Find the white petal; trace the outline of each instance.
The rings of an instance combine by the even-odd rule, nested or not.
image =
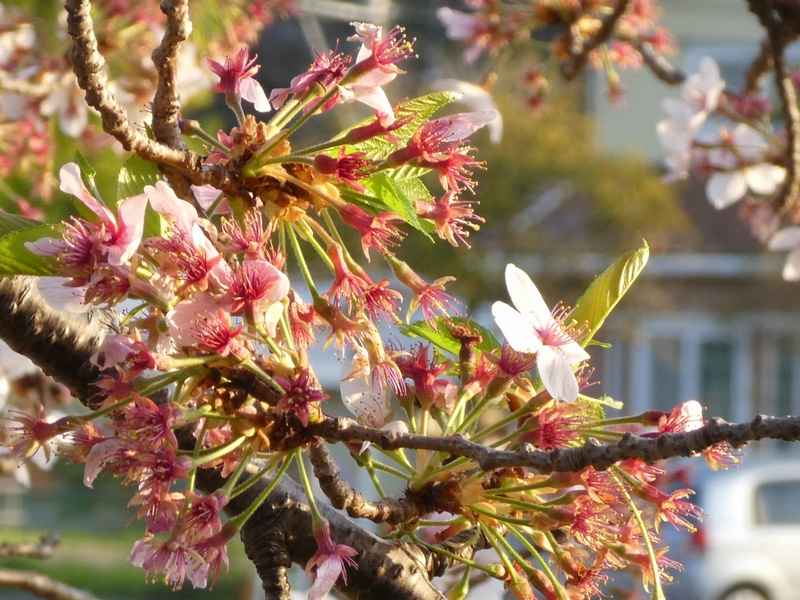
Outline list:
[[[765,163],[752,166],[746,169],[745,176],[748,187],[753,191],[759,194],[772,194],[780,183],[785,179],[786,173],[784,168]]]
[[[541,339],[531,323],[528,319],[506,303],[497,301],[492,305],[492,313],[498,326],[503,333],[509,345],[518,352],[535,353],[541,348]]]
[[[788,255],[782,274],[783,279],[787,281],[800,281],[800,247],[795,247]]]
[[[572,402],[576,400],[579,392],[579,388],[575,375],[570,366],[567,358],[558,350],[548,346],[542,346],[537,355],[537,367],[543,384],[552,397],[557,400]]]
[[[387,388],[375,390],[366,376],[347,377],[358,367],[357,362],[358,358],[354,357],[352,361],[343,365],[342,372],[343,379],[340,383],[340,391],[342,400],[346,408],[360,421],[372,427],[381,428],[386,424],[386,419],[390,411]]]
[[[740,155],[747,157],[752,157],[761,156],[768,148],[768,144],[763,135],[754,129],[746,125],[740,124],[732,131],[733,141]]]
[[[518,311],[527,317],[532,317],[534,324],[541,326],[548,322],[550,311],[537,288],[528,275],[523,271],[512,264],[508,264],[505,273],[505,278],[510,298]]]
[[[717,209],[722,209],[732,204],[742,198],[748,189],[744,175],[738,171],[733,172],[719,173],[712,174],[709,178],[706,185],[706,190],[707,196],[711,204]]]
[[[789,226],[778,231],[772,236],[767,245],[768,249],[776,251],[789,251],[800,245],[800,227],[796,226]]]
[[[574,364],[583,362],[588,360],[592,357],[576,342],[572,342],[567,344],[561,345],[558,347],[561,352],[563,352],[568,361],[569,364]]]

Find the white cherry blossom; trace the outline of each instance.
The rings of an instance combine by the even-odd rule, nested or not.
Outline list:
[[[545,387],[554,399],[565,401],[575,401],[580,389],[571,365],[590,359],[589,354],[565,332],[561,324],[551,313],[537,288],[528,275],[512,264],[506,266],[505,276],[507,288],[514,307],[500,301],[493,303],[492,314],[510,346],[518,352],[535,353],[538,372]]]
[[[740,124],[730,132],[724,132],[717,138],[721,146],[708,152],[709,165],[722,170],[712,174],[706,184],[706,193],[709,200],[715,208],[722,209],[739,200],[750,190],[758,194],[772,194],[783,181],[786,174],[785,168],[762,162],[769,149],[769,145],[763,135],[749,126]]]

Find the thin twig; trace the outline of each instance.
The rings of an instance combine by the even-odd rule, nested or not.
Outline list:
[[[189,150],[173,148],[165,144],[150,139],[142,132],[132,126],[124,109],[109,90],[104,57],[98,52],[98,43],[94,33],[90,2],[86,0],[66,0],[68,32],[73,41],[70,57],[79,86],[85,91],[87,104],[99,112],[104,131],[117,139],[124,149],[135,152],[146,160],[174,167],[187,174],[196,185],[209,184],[222,191],[232,193],[239,193],[241,185],[221,164],[204,165],[202,156]]]
[[[360,491],[352,488],[347,482],[342,479],[340,469],[330,454],[325,444],[319,444],[311,447],[309,456],[317,479],[323,492],[330,500],[333,506],[338,509],[345,509],[352,518],[365,518],[377,523],[385,522],[393,525],[413,522],[437,507],[427,506],[408,498],[399,499],[385,498],[379,501],[367,500]]]
[[[640,53],[643,58],[645,64],[658,79],[670,85],[680,85],[685,81],[686,77],[684,72],[675,68],[662,56],[654,52],[651,45],[640,40],[631,38],[626,40]]]
[[[618,0],[617,4],[613,12],[602,24],[595,35],[584,42],[577,44],[578,48],[573,51],[573,45],[576,45],[576,40],[572,36],[571,28],[568,33],[569,38],[567,46],[570,50],[570,57],[561,65],[561,73],[565,80],[570,81],[574,79],[580,72],[587,61],[590,53],[608,40],[613,33],[617,23],[626,11],[630,3],[630,0]]]

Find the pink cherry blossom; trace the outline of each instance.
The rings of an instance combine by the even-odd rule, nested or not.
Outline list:
[[[262,86],[252,77],[260,70],[260,65],[256,64],[257,56],[250,58],[247,48],[242,48],[232,57],[228,57],[224,64],[208,59],[209,68],[220,77],[220,82],[214,85],[212,89],[216,92],[224,92],[228,98],[242,98],[252,103],[258,112],[266,112],[272,109]]]
[[[71,258],[88,267],[90,262],[88,255],[92,254],[93,265],[102,260],[113,266],[120,266],[128,262],[138,249],[144,228],[144,213],[148,199],[143,193],[121,201],[116,215],[90,194],[83,182],[79,166],[74,163],[66,163],[60,170],[60,189],[64,192],[73,195],[100,218],[102,228],[81,220],[76,222],[67,232],[63,240],[45,238],[26,245],[32,252],[54,256],[60,261],[65,261]],[[68,269],[82,266],[77,264],[64,264]]]
[[[320,524],[315,523],[313,528],[314,536],[318,544],[318,550],[309,560],[306,566],[307,575],[315,566],[315,580],[308,594],[308,600],[321,600],[325,598],[340,577],[346,583],[346,567],[357,568],[358,564],[354,558],[359,553],[354,549],[346,545],[336,544],[332,539],[330,533],[330,524],[325,521]]]

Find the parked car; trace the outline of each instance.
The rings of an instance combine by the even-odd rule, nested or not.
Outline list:
[[[698,493],[694,500],[704,511],[704,519],[682,548],[676,548],[675,556],[684,563],[685,571],[665,591],[669,599],[714,600],[800,600],[800,460],[776,459],[772,461],[745,460],[739,467],[720,472],[705,472],[694,485]]]

